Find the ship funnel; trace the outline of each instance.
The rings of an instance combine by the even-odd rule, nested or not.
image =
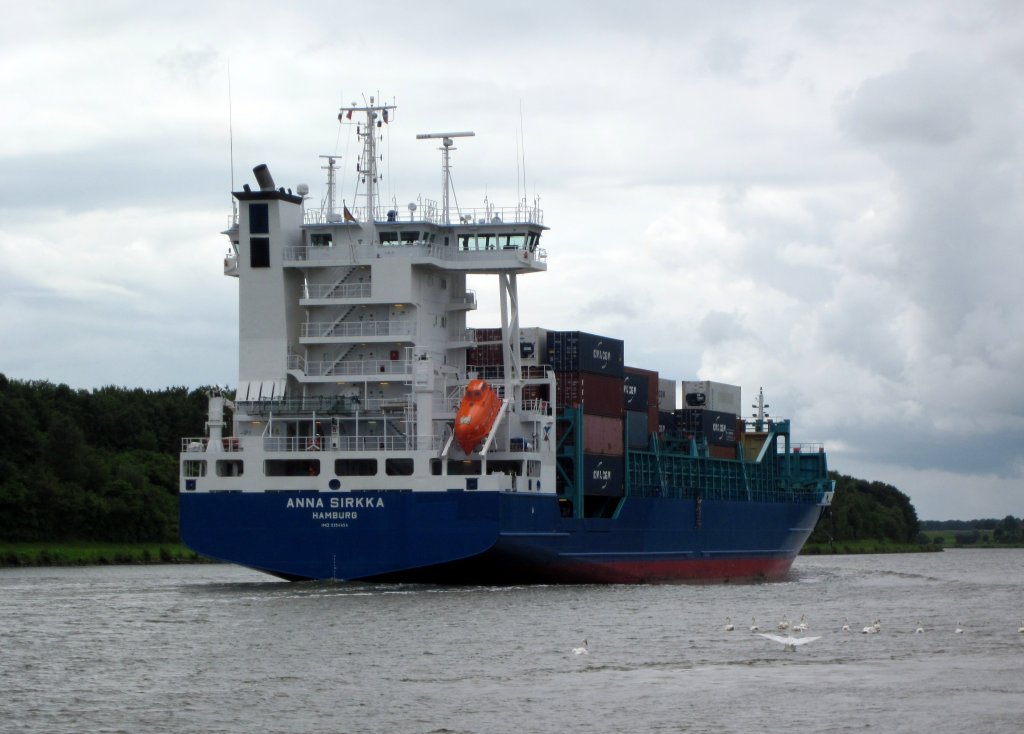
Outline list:
[[[275,186],[274,181],[266,164],[260,164],[253,169],[253,172],[262,191],[275,191]]]

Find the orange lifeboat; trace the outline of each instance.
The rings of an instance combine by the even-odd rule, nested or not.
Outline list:
[[[454,437],[465,453],[469,454],[477,444],[484,440],[490,431],[501,407],[501,401],[494,389],[485,381],[477,379],[469,382],[457,413],[454,428]]]

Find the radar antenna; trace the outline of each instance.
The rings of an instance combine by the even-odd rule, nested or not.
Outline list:
[[[452,139],[458,137],[473,137],[476,133],[469,131],[462,132],[434,133],[417,134],[416,139],[442,139],[442,184],[443,199],[442,204],[442,210],[443,224],[450,224],[449,204],[450,176],[450,151],[455,150]]]
[[[336,172],[337,168],[336,164],[337,156],[331,155],[320,155],[319,157],[327,160],[327,165],[321,168],[327,171],[327,190],[324,201],[322,203],[322,209],[326,209],[325,216],[325,221],[330,222],[335,222],[340,220],[336,212]]]

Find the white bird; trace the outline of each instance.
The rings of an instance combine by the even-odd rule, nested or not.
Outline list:
[[[958,620],[956,624],[956,627],[954,631],[955,634],[962,634],[964,631],[962,627],[961,622]]]
[[[841,629],[843,631],[850,631],[850,627],[848,619],[848,617],[844,617],[844,623]]]
[[[576,655],[588,655],[588,643],[586,639],[584,639],[581,646],[573,648],[572,652]]]
[[[727,616],[725,625],[723,627],[723,631],[734,631],[734,626],[731,622],[731,618]]]
[[[794,630],[804,631],[808,629],[808,623],[806,622],[805,615],[802,614],[801,617],[800,622],[793,626]]]
[[[917,626],[915,630],[915,634],[919,634],[924,632],[925,631],[920,621],[917,621]]]
[[[1024,633],[1024,619],[1022,619],[1020,623],[1020,625],[1018,629],[1018,633]]]
[[[820,639],[820,636],[806,637],[796,637],[788,636],[784,637],[777,635],[765,633],[759,633],[762,637],[779,643],[783,645],[787,651],[795,651],[796,647]]]
[[[862,633],[868,634],[872,634],[880,632],[880,620],[876,619],[873,624],[867,626],[862,629]]]
[[[785,630],[789,629],[790,625],[788,618],[784,616],[783,619],[778,622],[777,627],[780,630]]]
[[[752,621],[749,630],[752,632],[758,632],[759,628],[756,622],[756,618],[752,617]],[[1021,629],[1024,631],[1024,628]],[[1024,622],[1021,623],[1024,624]]]

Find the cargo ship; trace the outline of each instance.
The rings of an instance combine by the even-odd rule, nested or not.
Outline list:
[[[355,199],[336,202],[338,156],[324,156],[327,185],[319,206],[312,205],[307,184],[279,188],[266,164],[253,169],[255,184],[236,191],[223,272],[239,281],[239,378],[234,394],[211,394],[205,435],[181,440],[180,516],[182,540],[197,553],[288,579],[459,584],[712,582],[779,579],[785,576],[834,492],[822,445],[791,443],[790,423],[763,415],[745,421],[740,387],[706,380],[682,380],[626,364],[624,341],[599,334],[520,326],[517,279],[547,271],[546,228],[538,201],[463,209],[453,195],[450,172],[455,141],[473,132],[424,133],[416,136],[439,146],[442,174],[441,201],[420,196],[405,208],[380,200],[380,151],[395,122],[395,104],[371,100],[341,109],[338,123],[358,140]],[[471,328],[467,318],[478,306],[468,275],[487,276],[498,292],[500,316],[490,328]]]

